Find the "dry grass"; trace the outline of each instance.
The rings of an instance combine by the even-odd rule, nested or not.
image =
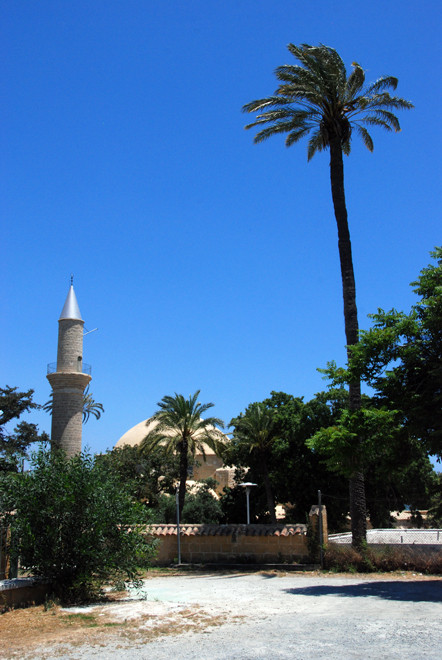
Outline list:
[[[366,573],[373,572],[410,571],[430,575],[442,575],[442,556],[440,552],[427,553],[412,547],[388,546],[376,548],[368,547],[362,551],[357,551],[349,545],[340,545],[331,543],[327,546],[324,556],[324,567],[328,570]]]
[[[38,657],[43,659],[45,655],[41,648],[51,648],[51,654],[84,644],[90,644],[98,648],[110,642],[118,643],[121,647],[136,641],[140,642],[150,640],[156,637],[194,630],[201,630],[208,627],[222,625],[226,620],[226,615],[212,616],[198,607],[191,607],[162,616],[146,614],[126,620],[112,617],[112,612],[106,612],[106,605],[96,607],[91,611],[72,613],[56,605],[49,607],[42,605],[22,609],[12,610],[0,615],[0,655],[1,659],[37,657],[33,654],[38,648]]]

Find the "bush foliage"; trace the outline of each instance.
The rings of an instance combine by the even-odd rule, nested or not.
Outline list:
[[[19,558],[22,569],[51,580],[55,596],[66,602],[87,601],[100,595],[103,584],[110,579],[136,581],[139,576],[139,568],[146,567],[153,550],[143,537],[141,524],[146,522],[145,508],[130,497],[112,471],[87,453],[68,459],[60,452],[52,453],[42,450],[33,456],[31,472],[11,476],[5,486],[9,489],[9,501],[14,503],[14,513],[9,515],[13,542],[11,555]]]
[[[216,524],[221,522],[223,516],[223,512],[219,500],[213,495],[211,491],[216,485],[215,480],[209,478],[200,482],[199,481],[196,489],[192,489],[187,492],[180,522],[184,524],[190,523],[197,524]],[[170,524],[175,524],[177,519],[176,512],[176,500],[175,496],[165,494],[160,497],[157,509],[152,512],[156,522]]]
[[[324,557],[324,568],[332,571],[357,572],[367,572],[409,570],[427,574],[442,574],[442,558],[439,552],[425,552],[417,548],[388,545],[377,548],[367,547],[358,552],[350,545],[340,545],[331,543],[325,548]]]

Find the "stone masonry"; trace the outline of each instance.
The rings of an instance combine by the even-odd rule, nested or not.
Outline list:
[[[64,450],[69,457],[81,452],[82,434],[83,400],[83,393],[91,378],[89,374],[83,373],[83,330],[84,322],[81,317],[72,283],[67,298],[59,320],[58,346],[56,371],[47,375],[53,391],[52,421],[51,440],[53,445]]]

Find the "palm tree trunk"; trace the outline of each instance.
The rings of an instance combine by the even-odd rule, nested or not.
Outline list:
[[[180,522],[184,505],[186,492],[186,485],[188,473],[188,441],[185,437],[180,444],[180,460],[179,473],[180,477],[179,494],[178,505],[179,503],[179,510]]]
[[[330,140],[330,172],[332,196],[338,231],[338,242],[343,293],[345,329],[347,348],[358,343],[358,322],[356,300],[356,289],[352,258],[352,254],[347,212],[345,200],[343,158],[340,138],[337,136]],[[355,464],[355,469],[350,480],[350,507],[352,538],[353,547],[360,548],[366,540],[366,508],[364,476],[360,466]],[[349,411],[357,411],[361,406],[361,394],[360,379],[349,382]],[[346,352],[349,356],[349,348]],[[357,442],[361,442],[360,438]]]
[[[270,481],[267,464],[266,458],[262,458],[262,469],[263,481],[265,489],[267,502],[267,506],[269,511],[271,524],[277,524],[275,508],[275,502],[273,492]]]

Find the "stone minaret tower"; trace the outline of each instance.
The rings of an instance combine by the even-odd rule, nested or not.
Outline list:
[[[83,363],[83,329],[84,323],[82,319],[71,279],[71,284],[59,321],[57,361],[56,365],[49,365],[47,377],[53,391],[52,423],[51,440],[52,444],[64,450],[69,457],[81,452],[82,439],[83,393],[91,379],[89,366]]]

